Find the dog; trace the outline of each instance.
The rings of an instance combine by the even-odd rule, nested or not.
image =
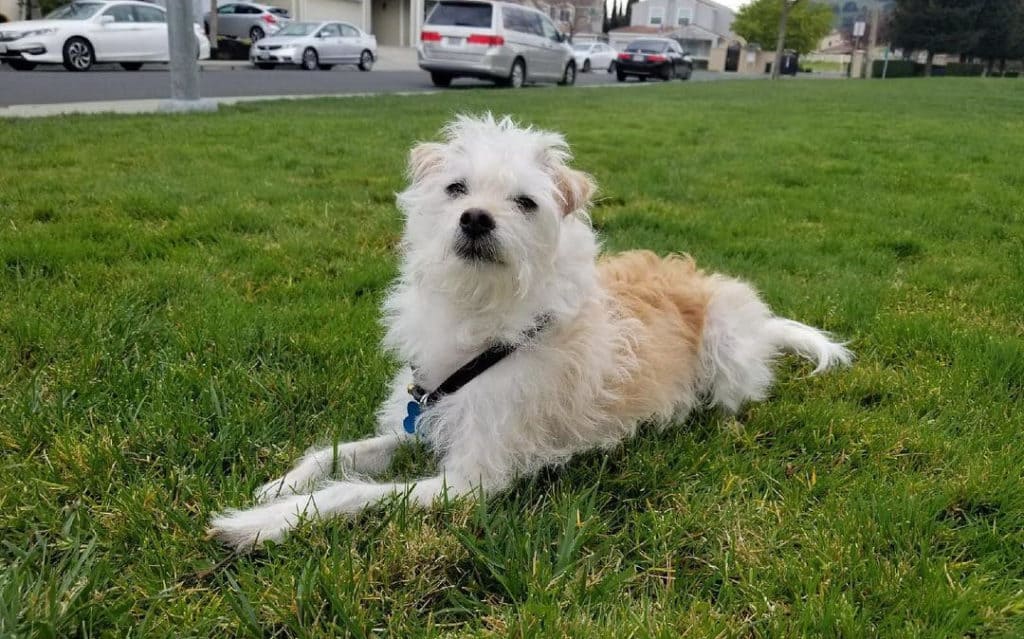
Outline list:
[[[614,448],[647,423],[660,428],[683,422],[693,410],[715,407],[730,413],[764,398],[773,380],[773,363],[781,353],[793,353],[814,363],[814,374],[851,361],[852,353],[821,330],[773,314],[750,285],[727,276],[702,272],[688,256],[659,257],[644,250],[603,257],[587,212],[596,186],[591,176],[569,167],[570,151],[563,136],[488,116],[458,116],[442,130],[443,141],[420,143],[409,152],[408,185],[396,198],[404,219],[400,272],[383,305],[386,350],[405,364],[393,379],[389,396],[379,410],[375,437],[309,450],[288,472],[257,490],[258,507],[223,512],[212,517],[210,534],[238,551],[281,540],[302,520],[350,516],[391,497],[402,494],[413,504],[428,508],[436,498],[493,494],[547,466],[563,464],[579,451]],[[441,473],[409,483],[372,481],[366,477],[384,471],[401,443],[420,437],[439,457]]]

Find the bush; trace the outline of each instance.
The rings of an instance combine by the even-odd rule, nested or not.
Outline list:
[[[1015,71],[1009,71],[1005,72],[1003,77],[1008,78],[1018,78],[1019,76],[1019,72]]]
[[[984,72],[984,65],[980,64],[962,63],[948,63],[946,66],[946,75],[963,77],[966,76],[981,76]]]
[[[886,70],[886,78],[902,78],[915,76],[915,62],[907,60],[889,60]],[[872,67],[872,77],[877,78],[882,78],[882,71],[886,64],[885,60],[874,60]]]

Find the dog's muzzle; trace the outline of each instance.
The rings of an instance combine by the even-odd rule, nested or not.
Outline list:
[[[497,243],[493,232],[496,227],[494,218],[486,211],[476,208],[465,210],[460,217],[460,231],[455,242],[455,251],[461,258],[472,261],[495,262],[500,262]]]

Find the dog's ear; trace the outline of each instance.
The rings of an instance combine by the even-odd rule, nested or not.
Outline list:
[[[408,167],[408,175],[413,182],[418,182],[430,174],[442,168],[444,157],[444,144],[430,142],[416,144],[410,151]]]
[[[588,209],[593,195],[596,189],[596,184],[592,177],[586,173],[569,168],[565,166],[556,167],[554,177],[555,185],[563,205],[563,215],[570,215],[578,211]]]

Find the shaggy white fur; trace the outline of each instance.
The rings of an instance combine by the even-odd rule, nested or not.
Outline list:
[[[280,540],[302,519],[353,514],[394,494],[407,494],[411,502],[428,507],[437,496],[500,492],[515,478],[564,461],[581,450],[614,447],[646,421],[664,426],[681,421],[692,409],[715,405],[729,411],[763,398],[773,379],[772,361],[781,351],[793,352],[816,363],[815,373],[851,361],[851,353],[815,328],[774,316],[749,285],[723,276],[702,274],[688,258],[659,259],[648,253],[632,253],[602,261],[586,212],[594,185],[588,176],[568,168],[569,150],[562,136],[487,117],[458,117],[443,130],[443,142],[418,144],[410,153],[409,186],[397,198],[406,221],[401,250],[401,272],[384,305],[387,349],[404,363],[378,416],[377,436],[309,451],[287,474],[264,485],[256,494],[262,505],[218,514],[211,521],[211,534],[238,549],[249,549],[267,540]],[[521,346],[511,356],[423,412],[416,431],[433,447],[441,461],[441,474],[406,485],[357,479],[386,469],[397,446],[411,437],[403,429],[410,382],[432,390],[466,362],[499,341]],[[540,333],[527,340],[524,335],[544,315],[552,319]],[[341,481],[324,481],[337,471]]]

